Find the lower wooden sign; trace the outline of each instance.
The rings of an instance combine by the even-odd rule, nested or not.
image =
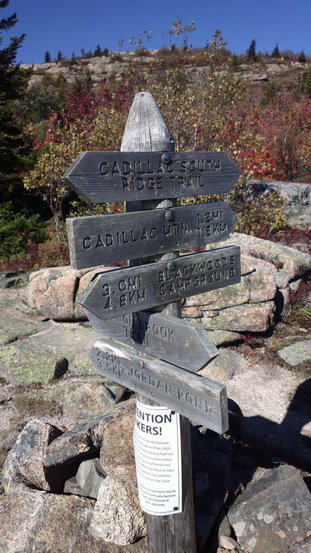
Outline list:
[[[201,424],[218,433],[222,434],[228,430],[228,411],[226,387],[222,384],[199,375],[194,374],[156,359],[151,359],[142,353],[139,357],[133,349],[124,345],[121,349],[118,343],[109,340],[97,340],[91,350],[90,356],[96,368],[100,374],[111,379],[117,383],[160,403],[165,406]]]
[[[131,313],[112,319],[104,321],[89,311],[87,311],[87,315],[94,329],[103,335],[120,341],[177,366],[195,372],[199,370],[219,353],[215,345],[203,327],[195,323],[163,315],[159,313],[143,312]]]
[[[193,295],[238,283],[240,282],[240,249],[236,245],[215,250],[183,256],[168,262],[160,262],[114,270],[98,274],[78,301],[87,309],[103,320],[113,318],[123,314],[131,313],[176,301]]]

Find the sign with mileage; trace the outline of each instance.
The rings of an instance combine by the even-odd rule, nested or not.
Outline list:
[[[237,220],[236,216],[228,205],[223,202],[211,202],[166,209],[161,209],[104,215],[72,218],[67,220],[67,225],[70,248],[71,264],[75,269],[79,269],[112,263],[129,259],[181,249],[187,249],[223,240],[227,238],[232,231]]]
[[[240,282],[240,249],[236,245],[215,250],[183,256],[168,262],[160,262],[122,269],[117,269],[99,274],[89,286],[84,295],[77,300],[87,309],[103,320],[113,318],[120,315],[150,308],[176,301],[180,299]]]
[[[240,174],[236,165],[226,152],[143,152],[111,152],[91,151],[81,153],[64,175],[65,181],[85,199],[93,203],[99,203],[180,197],[196,195],[203,195],[228,193]]]
[[[152,400],[160,401],[163,405],[175,410],[181,414],[198,422],[221,434],[228,430],[228,412],[224,408],[227,403],[227,395],[225,385],[194,373],[189,372],[154,358],[149,357],[143,354],[137,355],[134,349],[124,345],[120,348],[118,344],[110,340],[99,339],[95,343],[90,352],[89,356],[100,374]]]

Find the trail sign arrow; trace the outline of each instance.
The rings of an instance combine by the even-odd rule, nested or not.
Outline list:
[[[103,335],[133,346],[138,349],[191,372],[195,372],[199,370],[219,353],[217,348],[208,335],[205,329],[200,325],[181,319],[165,316],[158,313],[144,312],[139,312],[104,321],[89,311],[87,315],[94,329]]]
[[[240,172],[236,165],[226,152],[174,152],[170,153],[156,152],[112,152],[91,151],[81,153],[64,175],[66,182],[81,196],[89,202],[99,203],[181,197],[186,196],[228,193],[239,176]]]
[[[240,248],[235,246],[231,246],[205,252],[183,256],[172,261],[153,263],[136,267],[131,267],[109,271],[99,274],[89,286],[83,296],[78,299],[79,303],[103,320],[113,318],[120,315],[169,303],[180,299],[240,282]]]
[[[237,220],[236,216],[228,205],[223,202],[215,202],[164,209],[96,216],[91,216],[67,219],[67,224],[70,250],[71,264],[75,269],[79,269],[112,263],[129,259],[168,252],[173,250],[186,249],[212,243],[226,239],[232,231]]]
[[[132,390],[175,410],[181,414],[200,423],[219,433],[224,433],[228,428],[228,419],[226,387],[224,385],[204,377],[184,370],[159,360],[136,355],[133,349],[123,345],[122,350],[116,342],[105,340],[97,340],[91,350],[90,357],[99,373]]]

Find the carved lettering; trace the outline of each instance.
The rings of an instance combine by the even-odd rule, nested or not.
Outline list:
[[[239,248],[230,245],[230,247],[181,257],[172,264],[160,263],[149,268],[145,266],[138,268],[122,269],[101,274],[90,286],[81,302],[90,311],[104,320],[125,313],[132,313],[138,310],[142,310],[190,296],[198,293],[223,287],[240,282],[240,257]],[[137,323],[135,332],[140,343],[145,334],[159,332],[161,337],[165,337],[165,330],[160,327],[153,326],[151,330],[149,326],[142,326]],[[99,292],[101,288],[102,301],[98,301],[100,297]],[[168,332],[167,339],[172,339]]]
[[[226,421],[224,415],[226,411],[226,394],[224,385],[216,383],[210,384],[210,381],[191,373],[187,374],[183,371],[166,363],[151,360],[138,356],[129,348],[123,347],[121,351],[114,343],[97,340],[91,352],[91,357],[102,376],[107,376],[118,383],[159,402],[199,422],[220,433],[224,432],[227,428]],[[170,421],[170,414],[165,420],[162,414],[147,415],[138,410],[137,414],[140,424],[144,424],[147,430],[148,425],[156,423],[161,424]]]
[[[134,191],[152,190],[159,189],[163,189],[162,177],[158,176],[156,177],[143,178],[141,177],[123,177],[122,184],[123,182],[123,191],[129,192]]]

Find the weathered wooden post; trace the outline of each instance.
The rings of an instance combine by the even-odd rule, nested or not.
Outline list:
[[[190,427],[190,419],[180,416],[180,440],[181,450],[180,455],[182,487],[181,499],[183,503],[180,513],[163,516],[158,516],[146,514],[147,520],[149,553],[196,553],[196,541],[193,496],[191,446]],[[127,122],[121,147],[121,151],[133,151],[150,152],[154,151],[171,152],[174,148],[173,140],[164,121],[159,109],[150,93],[142,92],[135,97]],[[126,211],[157,209],[166,209],[169,214],[169,208],[176,206],[176,199],[163,199],[159,200],[149,200],[133,203],[127,202]],[[181,310],[180,301],[167,304],[163,309],[162,315],[168,315],[179,318]],[[168,262],[179,256],[178,251],[157,256],[153,258],[149,258],[149,262],[164,260]],[[157,405],[157,403],[139,394],[138,398],[142,405]],[[170,217],[168,214],[165,219],[169,221]],[[136,264],[141,264],[139,259]]]
[[[236,246],[179,257],[178,250],[226,239],[233,227],[237,218],[223,202],[176,207],[176,197],[228,192],[240,173],[226,152],[206,152],[174,153],[170,134],[152,97],[147,91],[136,95],[125,130],[121,152],[86,152],[81,154],[66,173],[65,178],[82,196],[93,202],[126,201],[126,214],[68,219],[68,230],[72,265],[77,269],[126,259],[130,260],[130,267],[97,274],[80,300],[87,310],[92,325],[104,335],[114,339],[98,339],[89,354],[100,373],[137,392],[139,399],[135,432],[136,464],[140,499],[147,516],[150,553],[196,553],[192,484],[192,475],[189,419],[193,419],[222,434],[228,428],[226,388],[221,384],[194,374],[218,353],[202,327],[179,319],[181,298],[240,282],[240,253]],[[140,310],[155,309],[161,313]],[[176,430],[170,434],[170,426]]]

